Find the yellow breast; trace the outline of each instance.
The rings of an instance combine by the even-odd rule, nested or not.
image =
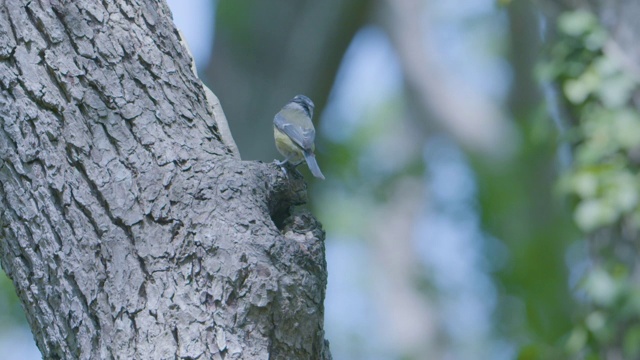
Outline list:
[[[298,146],[294,144],[288,136],[280,131],[274,126],[274,135],[276,147],[281,154],[289,159],[293,163],[300,162],[304,158],[302,150]]]

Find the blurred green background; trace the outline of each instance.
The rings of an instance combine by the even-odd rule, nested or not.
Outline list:
[[[285,0],[274,2],[255,0],[169,1],[176,23],[189,42],[201,77],[219,98],[243,159],[269,162],[279,157],[272,138],[272,117],[294,94],[307,94],[316,103],[317,159],[328,180],[316,181],[303,166],[299,167],[310,183],[310,205],[325,227],[329,276],[325,329],[334,359],[640,359],[640,291],[636,264],[640,218],[640,117],[637,110],[638,74],[625,58],[625,49],[611,50],[617,39],[598,18],[603,15],[560,5],[564,1],[490,0],[441,1],[425,0]],[[20,348],[24,359],[38,357],[24,324],[24,319],[8,279],[0,277],[0,348]],[[614,5],[621,11],[627,1]]]

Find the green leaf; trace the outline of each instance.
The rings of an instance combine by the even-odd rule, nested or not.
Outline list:
[[[594,15],[585,10],[578,10],[571,12],[566,12],[559,17],[558,24],[559,29],[567,35],[576,36],[582,35],[597,28],[598,22]]]
[[[597,176],[593,173],[589,171],[582,171],[572,176],[572,189],[576,194],[582,198],[590,198],[595,197],[598,187],[598,183]]]
[[[575,327],[566,342],[565,347],[569,354],[576,354],[582,351],[587,344],[588,334],[586,330],[582,327]]]
[[[584,42],[586,48],[592,51],[597,51],[601,49],[605,44],[608,37],[607,32],[603,29],[598,27],[588,34]]]
[[[606,318],[604,314],[599,311],[595,311],[590,314],[586,318],[585,322],[590,331],[595,332],[601,331],[605,326],[606,324]]]
[[[589,232],[603,226],[608,225],[614,222],[618,215],[614,207],[599,199],[588,199],[580,202],[577,207],[574,214],[574,218],[579,228],[585,232]]]
[[[625,76],[622,74],[617,74],[617,75],[604,79],[599,87],[596,89],[598,96],[602,101],[605,106],[612,108],[623,106],[628,103],[635,87],[635,82],[631,77]]]
[[[618,212],[626,213],[636,208],[639,199],[638,186],[636,179],[631,173],[625,170],[621,170],[612,174],[608,181],[608,183],[603,196],[607,202],[612,204]]]
[[[623,344],[623,349],[625,356],[625,358],[630,359],[636,359],[640,357],[640,325],[635,325],[629,329],[626,333],[624,337]]]
[[[612,277],[602,268],[596,268],[589,273],[585,279],[583,287],[591,299],[597,304],[603,306],[609,306],[613,304],[618,294],[618,285]]]
[[[619,143],[621,148],[628,150],[633,149],[640,145],[640,116],[637,112],[627,108],[626,108],[615,113],[613,120],[613,129],[615,140]]]
[[[570,102],[577,105],[583,103],[589,95],[591,93],[592,89],[586,86],[587,84],[578,80],[567,80],[564,85],[563,88],[565,95]]]

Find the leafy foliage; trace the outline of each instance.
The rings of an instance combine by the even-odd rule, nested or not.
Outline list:
[[[574,147],[574,164],[562,183],[564,190],[575,197],[577,203],[574,217],[579,228],[587,233],[600,228],[617,224],[628,225],[637,230],[640,226],[640,184],[637,164],[632,163],[632,154],[640,149],[640,115],[633,105],[632,97],[639,85],[638,80],[625,71],[617,59],[604,51],[608,37],[594,16],[583,10],[563,14],[559,19],[560,40],[551,50],[551,61],[542,68],[542,74],[548,79],[558,82],[576,126],[571,135]]]
[[[567,135],[573,149],[573,165],[561,179],[561,190],[575,201],[574,218],[577,225],[588,237],[588,244],[596,260],[579,285],[578,293],[584,301],[587,309],[577,319],[559,354],[557,349],[526,348],[521,351],[520,359],[561,358],[595,359],[615,357],[628,359],[640,357],[640,287],[632,276],[635,265],[633,259],[633,246],[626,245],[630,251],[620,251],[629,241],[637,238],[640,221],[640,171],[637,160],[640,149],[640,115],[633,100],[640,83],[622,64],[621,60],[610,51],[611,40],[594,15],[584,10],[564,13],[558,20],[559,37],[550,52],[550,60],[538,69],[544,79],[558,84],[573,126]]]

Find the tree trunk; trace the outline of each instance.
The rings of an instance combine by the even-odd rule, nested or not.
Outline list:
[[[277,166],[240,161],[229,136],[225,136],[226,121],[190,67],[191,57],[183,46],[164,1],[142,0],[65,1],[49,0],[0,0],[0,262],[14,283],[22,301],[37,344],[46,359],[326,359],[331,358],[323,334],[323,304],[326,282],[323,233],[318,222],[304,210],[289,214],[290,207],[306,202],[306,185],[297,174],[287,178]]]

